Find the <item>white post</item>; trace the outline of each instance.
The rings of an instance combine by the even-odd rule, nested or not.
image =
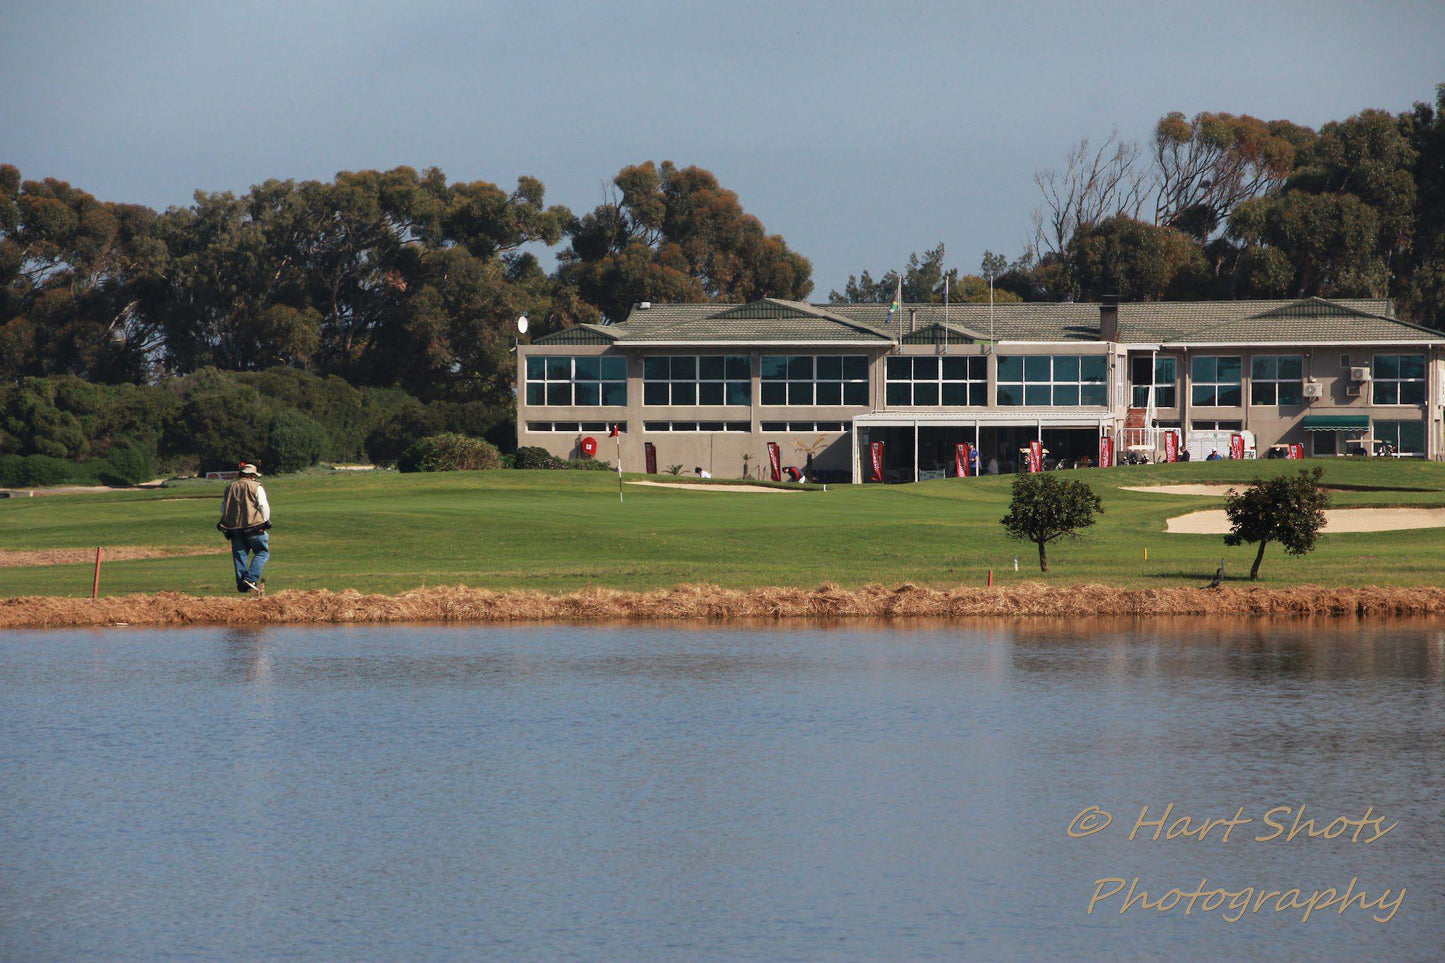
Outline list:
[[[917,420],[913,421],[914,436],[913,469],[914,476],[913,480],[915,483],[919,480],[918,476],[919,470],[919,424]]]

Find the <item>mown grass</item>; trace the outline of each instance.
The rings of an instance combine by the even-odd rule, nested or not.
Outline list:
[[[566,591],[590,587],[641,589],[704,582],[731,588],[912,583],[937,587],[983,583],[991,569],[998,585],[1026,581],[1169,587],[1204,583],[1224,558],[1231,576],[1247,574],[1252,548],[1226,549],[1220,536],[1164,534],[1167,517],[1223,504],[1220,498],[1125,491],[1121,486],[1247,481],[1299,468],[1300,462],[1199,463],[1078,471],[1103,497],[1106,513],[1082,541],[1051,546],[1049,575],[1039,575],[1034,547],[1007,540],[998,522],[1006,508],[1011,477],[952,480],[897,486],[831,486],[827,492],[728,494],[630,486],[619,504],[616,477],[608,473],[503,471],[414,475],[339,473],[265,479],[274,514],[273,557],[266,574],[270,587],[395,592],[431,584]],[[15,550],[129,545],[213,547],[216,556],[118,561],[103,566],[102,593],[174,591],[218,595],[232,590],[226,543],[214,529],[223,483],[147,491],[0,500],[0,548]],[[1445,529],[1324,536],[1314,554],[1294,560],[1272,545],[1261,572],[1263,585],[1435,585],[1445,570]],[[1334,495],[1336,506],[1445,506],[1445,465],[1408,461],[1322,461],[1326,483],[1403,490],[1347,491]],[[89,595],[89,565],[0,568],[0,595]]]

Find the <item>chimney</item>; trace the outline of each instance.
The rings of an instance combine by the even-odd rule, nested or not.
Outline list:
[[[912,333],[915,331],[916,321],[916,316],[917,312],[916,308],[909,308],[909,332]]]
[[[1117,342],[1118,336],[1119,296],[1115,295],[1105,295],[1101,297],[1100,310],[1100,340],[1107,342]]]

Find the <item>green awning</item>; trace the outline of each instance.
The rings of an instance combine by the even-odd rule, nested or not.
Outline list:
[[[1306,431],[1370,431],[1371,423],[1369,416],[1361,415],[1314,415],[1305,417],[1300,425]]]

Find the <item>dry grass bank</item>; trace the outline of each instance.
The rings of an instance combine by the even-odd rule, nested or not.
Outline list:
[[[97,600],[34,596],[0,599],[0,628],[141,625],[433,622],[509,623],[535,621],[704,620],[814,618],[914,618],[1156,616],[1341,616],[1364,617],[1445,615],[1445,588],[1258,588],[1254,587],[1127,589],[1091,585],[1056,588],[1034,583],[1008,588],[928,589],[906,584],[893,588],[874,586],[848,590],[826,585],[813,590],[782,588],[730,590],[708,585],[685,585],[665,590],[635,592],[601,589],[554,595],[525,591],[495,591],[467,588],[428,588],[392,595],[321,591],[285,591],[263,598],[201,597],[175,593],[110,597]]]

